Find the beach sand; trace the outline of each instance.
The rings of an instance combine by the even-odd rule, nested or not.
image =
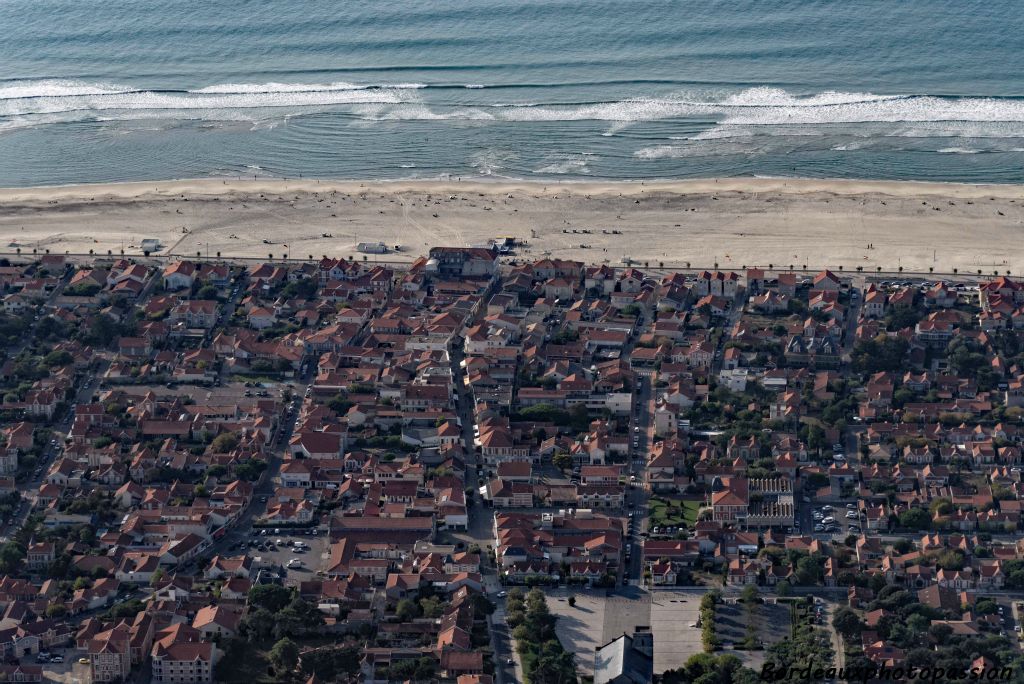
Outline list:
[[[139,255],[144,237],[161,240],[160,254],[187,256],[309,257],[357,257],[357,242],[382,242],[403,251],[377,259],[410,260],[439,245],[480,245],[497,236],[512,236],[529,243],[515,255],[532,259],[547,255],[619,266],[625,257],[651,265],[738,268],[748,266],[853,268],[939,272],[1016,271],[1024,268],[1024,186],[821,180],[797,180],[741,178],[651,183],[580,182],[558,183],[463,181],[425,182],[369,182],[213,179],[13,189],[0,189],[0,252],[105,253]]]

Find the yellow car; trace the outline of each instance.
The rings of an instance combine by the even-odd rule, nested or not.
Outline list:
[[[81,657],[83,658],[79,658],[78,662],[81,664],[86,665],[90,663],[90,662],[89,658],[85,657]]]

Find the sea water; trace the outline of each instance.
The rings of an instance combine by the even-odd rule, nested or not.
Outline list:
[[[1024,5],[1018,0],[900,0],[474,0],[452,1],[222,0],[0,0],[0,186],[220,176],[366,178],[658,179],[748,175],[1005,182],[1024,182]]]

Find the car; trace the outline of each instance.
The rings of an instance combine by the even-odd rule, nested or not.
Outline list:
[[[835,452],[840,452],[844,449],[843,448],[842,444],[838,443],[836,443],[832,445],[832,450]]]
[[[89,658],[85,657],[82,657],[78,659],[78,664],[88,665],[90,662]]]
[[[835,518],[831,516],[826,516],[828,517],[823,518],[821,522],[826,525],[833,523],[835,523]]]
[[[849,503],[846,505],[847,509],[855,509],[857,508],[857,504],[853,503]]]
[[[816,524],[813,528],[815,532],[823,532],[825,529],[824,525],[820,524]]]
[[[498,598],[504,598],[508,596],[508,592],[506,591],[499,591],[497,595]]]
[[[301,568],[304,566],[304,562],[300,559],[296,558],[293,558],[288,561],[287,566],[289,569],[296,568]]]
[[[820,510],[824,512],[830,512],[834,510],[834,508],[830,505],[823,505]]]
[[[638,426],[634,426],[634,431],[635,433],[639,433],[640,431],[640,427]]]
[[[56,655],[51,658],[51,662],[59,664],[64,662],[64,659],[62,655]]]
[[[848,528],[849,531],[858,533],[861,531],[861,527],[857,524],[850,524]]]
[[[506,665],[511,666],[515,665],[514,664],[514,660],[512,658],[508,658],[507,660],[506,658]]]

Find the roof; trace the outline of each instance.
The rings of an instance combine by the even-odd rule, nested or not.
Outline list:
[[[625,634],[596,649],[594,664],[594,684],[604,684],[608,682],[634,682],[638,684],[645,684],[653,680],[653,658],[637,649],[633,638]]]

